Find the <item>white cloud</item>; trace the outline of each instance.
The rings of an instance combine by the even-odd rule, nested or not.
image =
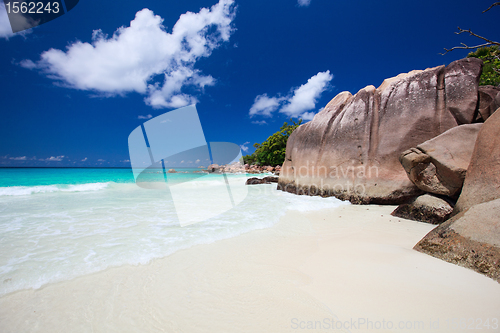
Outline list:
[[[23,157],[11,157],[9,158],[10,160],[23,161],[27,160],[27,157],[25,156],[21,156]]]
[[[153,117],[151,116],[153,115],[149,114],[145,116],[141,115],[138,116],[138,119],[150,119]]]
[[[316,113],[314,112],[304,112],[304,113],[300,115],[300,118],[304,120],[305,121],[309,121],[313,119]]]
[[[254,103],[250,109],[250,114],[249,112],[250,117],[257,115],[271,117],[272,112],[276,111],[279,107],[284,98],[280,97],[273,97],[269,98],[267,94],[262,94],[264,95],[259,95],[255,98]]]
[[[256,97],[254,103],[251,108],[249,113],[250,117],[257,115],[271,117],[273,112],[279,109],[279,112],[291,117],[300,117],[305,120],[309,120],[314,116],[314,112],[308,112],[316,107],[317,102],[323,92],[328,89],[330,81],[333,79],[333,75],[328,71],[318,73],[309,79],[308,82],[297,88],[293,89],[289,95],[285,97],[270,97],[266,94],[260,95]]]
[[[103,159],[98,159],[98,162],[105,162],[105,160]]]
[[[111,96],[134,92],[146,95],[145,102],[155,108],[167,107],[172,108],[180,107],[197,102],[197,98],[183,91],[188,86],[200,90],[216,83],[212,76],[203,74],[193,67],[200,58],[207,57],[222,43],[228,41],[233,30],[231,24],[235,16],[234,0],[221,0],[209,9],[204,7],[197,13],[188,12],[182,15],[172,28],[172,32],[168,33],[162,23],[163,19],[147,8],[137,12],[134,20],[130,22],[130,26],[118,28],[112,37],[108,37],[99,30],[93,31],[91,43],[78,41],[68,46],[66,51],[51,49],[42,53],[41,58],[36,64],[37,68],[43,71],[51,78],[59,80],[67,87],[82,90],[96,91]],[[21,65],[30,69],[31,64],[26,60]]]
[[[242,149],[245,153],[246,152],[250,149],[249,148],[247,145],[251,142],[245,142],[244,144],[240,145],[241,151]]]
[[[63,155],[59,156],[56,157],[52,156],[49,158],[43,159],[39,159],[39,161],[45,161],[49,162],[56,161],[61,161],[63,160],[65,156]]]
[[[306,7],[310,5],[311,0],[298,0],[298,5],[302,7]]]
[[[23,67],[32,70],[30,69],[35,69],[37,68],[37,64],[36,64],[32,61],[28,59],[24,59],[26,60],[22,60],[19,64]]]
[[[252,121],[252,124],[264,125],[268,123],[264,120],[260,120],[262,121]]]
[[[83,162],[87,161],[88,158],[86,156],[85,158],[80,161]]]
[[[329,83],[333,78],[329,71],[324,72],[320,72],[309,79],[307,83],[294,90],[293,95],[287,102],[287,104],[279,111],[293,117],[297,116],[307,111],[314,109],[317,101],[321,95],[327,88]]]

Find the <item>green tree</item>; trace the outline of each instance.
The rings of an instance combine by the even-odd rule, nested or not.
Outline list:
[[[252,155],[247,155],[243,157],[245,163],[250,164],[267,165],[274,166],[283,164],[285,158],[286,144],[289,137],[298,126],[302,123],[302,119],[296,122],[290,119],[291,124],[285,122],[279,131],[270,136],[268,139],[261,144],[257,143],[253,144],[256,150]]]
[[[482,74],[480,78],[480,85],[500,85],[500,51],[499,46],[492,46],[479,48],[474,52],[469,53],[467,57],[474,57],[483,60],[483,70]]]
[[[243,156],[243,160],[244,164],[248,164],[251,165],[256,163],[257,161],[257,159],[255,153],[248,155]]]

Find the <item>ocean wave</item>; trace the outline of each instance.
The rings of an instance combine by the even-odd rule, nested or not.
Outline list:
[[[0,196],[22,196],[43,193],[49,193],[61,191],[64,192],[77,192],[98,191],[107,188],[110,183],[93,183],[70,185],[51,185],[29,186],[20,186],[4,187],[0,187]]]
[[[69,185],[68,188],[62,188],[61,191],[68,192],[77,192],[94,191],[98,191],[107,188],[110,183],[106,183],[93,183],[83,184],[73,185]]]

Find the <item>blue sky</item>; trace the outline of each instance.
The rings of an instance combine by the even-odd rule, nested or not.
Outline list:
[[[0,166],[113,166],[130,167],[127,139],[130,133],[148,119],[195,102],[206,140],[237,143],[249,154],[253,151],[253,143],[263,141],[291,117],[309,119],[341,91],[355,92],[370,84],[377,86],[386,78],[404,72],[446,64],[466,56],[468,52],[463,50],[454,51],[443,56],[438,53],[464,42],[472,46],[480,42],[471,36],[454,34],[458,26],[500,41],[500,6],[482,14],[494,1],[449,0],[444,1],[276,0],[271,1],[213,0],[178,1],[160,0],[137,1],[80,0],[79,4],[67,14],[27,32],[11,34],[4,7],[0,0],[0,108],[3,118],[0,124]]]

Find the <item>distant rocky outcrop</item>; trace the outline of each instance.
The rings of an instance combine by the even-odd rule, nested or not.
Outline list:
[[[274,167],[272,166],[266,166],[250,165],[246,164],[245,167],[247,173],[255,174],[264,173],[273,173],[277,175],[279,175],[281,168],[279,165]]]
[[[262,166],[245,164],[243,165],[239,162],[229,164],[225,165],[212,164],[207,167],[203,172],[214,173],[220,173],[218,174],[227,173],[244,173],[255,174],[268,173],[272,173],[276,175],[279,175],[282,166]]]
[[[210,165],[209,165],[205,171],[212,173],[214,172],[218,172],[220,170],[220,166],[217,164],[212,164]]]
[[[379,88],[368,86],[353,96],[348,92],[339,93],[311,122],[299,126],[288,139],[285,160],[280,175],[278,187],[282,190],[299,194],[334,196],[356,203],[400,204],[423,192],[411,182],[399,161],[400,154],[456,126],[471,123],[477,118],[478,84],[482,66],[481,60],[472,57],[453,62],[447,66],[441,66],[421,71],[415,71],[385,80]]]
[[[420,189],[425,192],[457,198],[462,188],[468,166],[470,162],[477,136],[482,124],[476,124],[463,125],[452,128],[440,135],[402,153],[400,157],[400,161],[406,172],[410,180]]]
[[[479,132],[469,166],[466,175],[462,192],[453,211],[453,217],[430,232],[414,247],[417,250],[456,264],[471,268],[495,279],[500,283],[500,134],[500,108],[486,120]]]
[[[207,169],[203,171],[210,173],[221,173],[219,174],[226,173],[244,173],[245,171],[245,167],[239,162],[235,162],[230,164],[224,165],[213,164],[209,165]]]

